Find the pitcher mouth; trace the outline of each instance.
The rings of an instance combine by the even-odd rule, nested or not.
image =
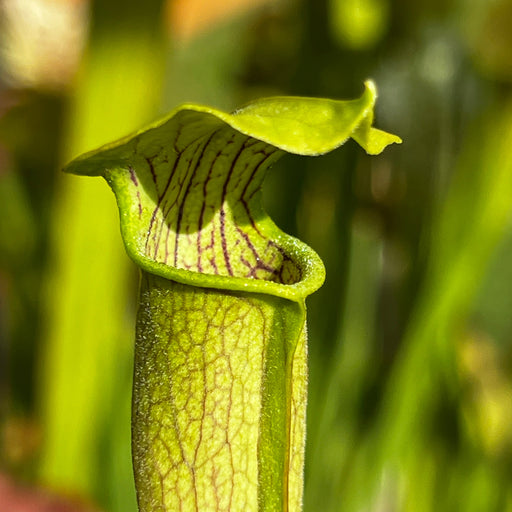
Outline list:
[[[285,152],[314,156],[334,150],[352,136],[369,154],[378,154],[389,144],[399,142],[400,138],[372,127],[376,87],[369,81],[362,96],[355,100],[341,101],[312,98],[268,98],[257,101],[231,114],[207,107],[192,105],[179,106],[165,118],[133,135],[80,157],[69,164],[65,170],[75,174],[104,176],[115,193],[120,214],[123,239],[130,257],[146,271],[174,281],[203,287],[264,293],[299,301],[320,287],[326,274],[319,256],[305,244],[278,229],[262,208],[261,187],[267,168]]]
[[[121,219],[122,236],[127,252],[131,259],[145,271],[176,282],[201,287],[268,294],[299,302],[319,288],[324,283],[325,269],[319,256],[306,244],[280,230],[262,209],[259,185],[247,209],[248,214],[238,201],[233,209],[224,203],[212,214],[209,223],[203,226],[201,230],[182,227],[183,232],[176,234],[176,219],[167,226],[164,218],[154,222],[150,230],[147,225],[141,230],[138,220],[141,214],[135,197],[141,198],[142,190],[133,191],[134,184],[132,179],[127,189],[127,174],[125,170],[118,169],[106,173],[107,180],[115,192]],[[183,208],[178,208],[177,219],[184,219]],[[243,216],[244,224],[231,221],[238,216]],[[159,238],[151,239],[151,231],[159,232]],[[201,243],[205,244],[208,250],[199,253]],[[159,213],[155,216],[146,213],[147,218],[165,217]],[[224,229],[227,240],[221,240]],[[210,240],[215,235],[217,239],[216,244]],[[232,212],[238,208],[242,211],[237,214]],[[172,245],[168,242],[175,239]]]
[[[284,152],[277,147],[239,131],[219,117],[208,112],[185,108],[177,111],[166,124],[152,128],[128,140],[125,144],[110,147],[90,158],[96,163],[102,162],[104,176],[115,193],[120,214],[122,235],[128,254],[143,270],[180,283],[202,287],[263,293],[299,301],[322,286],[325,273],[323,264],[317,254],[305,244],[281,231],[263,209],[261,188],[267,170]],[[129,163],[121,158],[121,151],[132,152],[132,158]]]

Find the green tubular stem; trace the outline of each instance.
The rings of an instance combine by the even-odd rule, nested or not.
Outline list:
[[[305,298],[322,286],[325,267],[316,253],[302,242],[282,232],[263,211],[260,188],[267,168],[285,151],[312,156],[336,149],[352,136],[370,155],[401,139],[372,127],[376,87],[369,81],[361,98],[342,101],[306,98],[271,98],[260,100],[231,114],[195,105],[186,105],[139,133],[76,159],[65,170],[78,174],[104,176],[115,193],[121,217],[121,229],[127,252],[143,271],[137,328],[132,427],[136,486],[140,512],[209,511],[300,512],[302,499],[306,395],[307,384]]]
[[[136,341],[133,411],[133,454],[140,509],[145,512],[161,510],[236,511],[300,510],[302,499],[302,476],[306,395],[305,311],[303,305],[284,299],[262,294],[222,291],[185,285],[143,272]]]

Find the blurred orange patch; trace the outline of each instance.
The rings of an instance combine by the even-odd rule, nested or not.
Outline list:
[[[268,0],[176,0],[169,2],[169,18],[172,33],[174,38],[180,40],[189,40],[200,33],[206,30],[213,25],[220,23],[233,17],[242,14],[262,5],[275,3]]]

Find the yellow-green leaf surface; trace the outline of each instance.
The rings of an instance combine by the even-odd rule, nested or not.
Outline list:
[[[143,511],[167,510],[301,510],[306,371],[304,311],[297,303],[272,296],[244,292],[232,293],[180,284],[144,273],[142,282],[141,305],[138,327],[138,338],[143,340],[137,347],[135,366],[134,415],[133,443],[139,504]]]
[[[104,175],[117,196],[123,237],[129,255],[143,270],[136,344],[133,425],[133,451],[140,511],[208,510],[293,511],[301,509],[306,387],[306,354],[305,297],[322,285],[325,268],[316,253],[303,243],[279,230],[261,207],[261,186],[267,167],[285,152],[316,156],[337,148],[352,136],[370,155],[401,139],[372,127],[376,91],[369,81],[361,98],[348,101],[289,97],[261,99],[230,114],[206,107],[186,104],[172,112],[167,118],[128,138],[76,159],[65,170],[81,175]]]

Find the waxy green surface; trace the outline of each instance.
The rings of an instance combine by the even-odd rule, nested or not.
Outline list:
[[[76,159],[65,170],[78,174],[104,176],[117,196],[126,251],[143,270],[136,342],[133,413],[133,458],[140,511],[297,511],[301,509],[307,372],[306,355],[305,297],[320,287],[324,278],[324,266],[313,249],[278,229],[262,208],[261,187],[266,170],[284,152],[315,156],[335,149],[352,136],[370,155],[401,139],[372,127],[376,91],[369,81],[361,98],[349,101],[289,97],[261,99],[231,114],[195,105],[183,105],[161,121],[132,136]]]

